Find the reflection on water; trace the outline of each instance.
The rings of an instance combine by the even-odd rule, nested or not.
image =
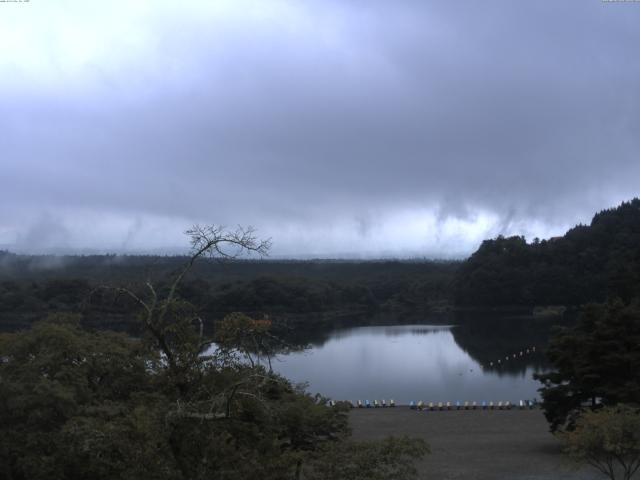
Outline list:
[[[412,400],[436,401],[513,401],[536,398],[540,384],[532,379],[533,373],[545,369],[541,353],[519,356],[521,348],[538,342],[538,353],[547,339],[548,328],[536,328],[511,321],[503,328],[483,322],[457,326],[439,325],[408,325],[359,327],[336,330],[328,334],[324,343],[317,343],[307,350],[279,356],[273,364],[275,370],[295,382],[309,382],[309,391],[321,393],[334,399],[393,399],[398,403],[407,403]],[[500,366],[489,368],[489,361],[517,352],[518,357]]]

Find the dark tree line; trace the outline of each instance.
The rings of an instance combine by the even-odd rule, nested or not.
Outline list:
[[[232,312],[239,311],[275,315],[340,312],[357,314],[378,311],[426,311],[445,308],[450,302],[450,284],[458,263],[442,262],[347,262],[235,261],[222,262],[204,261],[194,266],[193,276],[179,284],[180,296],[196,306],[205,317],[219,319]],[[4,253],[0,263],[0,330],[13,330],[27,326],[51,312],[65,312],[82,313],[86,325],[121,330],[132,330],[138,327],[135,317],[137,306],[131,302],[117,302],[95,289],[102,285],[133,285],[141,278],[152,278],[160,290],[168,287],[167,280],[185,259],[181,257],[118,257],[109,256],[69,257],[52,270],[43,269],[43,258]]]
[[[581,305],[591,302],[602,302],[609,298],[619,298],[628,303],[632,298],[640,296],[640,199],[636,198],[617,207],[597,213],[589,226],[580,225],[570,230],[562,237],[528,243],[523,237],[501,237],[484,241],[476,252],[459,267],[454,284],[455,304],[472,306],[537,305]]]

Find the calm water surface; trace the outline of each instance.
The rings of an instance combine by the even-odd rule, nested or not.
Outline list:
[[[519,355],[527,347],[526,338],[517,342],[493,334],[484,327],[480,333],[471,331],[466,327],[417,325],[359,327],[337,330],[330,333],[326,341],[302,352],[280,355],[273,363],[274,369],[294,382],[308,382],[310,392],[317,392],[337,400],[393,399],[399,404],[405,404],[412,400],[437,401],[514,401],[538,397],[539,382],[533,380],[532,373],[544,370],[539,361],[539,354]],[[468,351],[473,351],[477,358],[472,357]],[[496,364],[499,357],[502,365]],[[495,366],[488,366],[492,360]]]

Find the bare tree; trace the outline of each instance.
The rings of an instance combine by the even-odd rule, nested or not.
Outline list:
[[[142,315],[144,327],[151,334],[165,358],[170,369],[177,369],[181,363],[193,361],[198,356],[210,345],[211,341],[204,338],[204,323],[188,302],[182,301],[177,294],[178,288],[197,260],[201,258],[224,260],[235,259],[245,254],[256,254],[262,257],[267,256],[271,245],[270,239],[262,240],[258,239],[252,227],[244,228],[240,226],[233,230],[217,225],[195,225],[184,233],[189,237],[191,248],[187,261],[174,274],[166,293],[160,294],[149,278],[145,283],[146,295],[136,293],[133,289],[122,287],[109,288],[134,300],[143,310]],[[197,338],[185,338],[193,335],[193,322],[198,323]]]

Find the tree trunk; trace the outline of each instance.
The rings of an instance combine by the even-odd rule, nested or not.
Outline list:
[[[302,460],[297,460],[296,465],[296,467],[295,480],[300,480],[301,476],[302,468]]]

